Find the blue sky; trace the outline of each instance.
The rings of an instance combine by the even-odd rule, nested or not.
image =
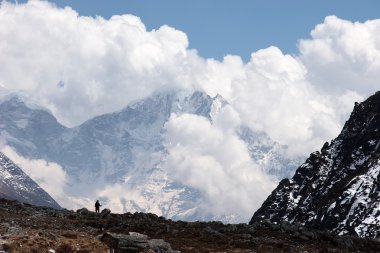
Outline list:
[[[167,0],[160,1],[154,0],[79,0],[51,0],[60,7],[70,6],[82,15],[91,16],[99,15],[107,18],[116,14],[132,14],[140,17],[149,30],[158,28],[165,24],[183,31],[187,34],[190,42],[190,48],[196,48],[202,57],[220,59],[227,54],[240,55],[245,61],[249,60],[251,53],[260,49],[273,45],[279,47],[284,53],[297,54],[297,41],[302,38],[308,38],[310,32],[316,24],[322,23],[325,17],[329,15],[335,15],[340,18],[355,21],[364,21],[380,17],[380,1],[374,0],[357,1],[345,0],[324,0],[320,1],[300,0],[285,1],[279,0],[262,1],[248,0],[227,1],[223,0],[195,0],[189,1]]]

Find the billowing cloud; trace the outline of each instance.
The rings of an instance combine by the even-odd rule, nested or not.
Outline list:
[[[314,85],[322,90],[326,94],[331,94],[338,95],[346,90],[356,91],[360,94],[368,96],[379,89],[380,57],[380,20],[369,20],[364,23],[347,21],[334,16],[327,16],[322,24],[317,25],[311,33],[311,38],[300,40],[299,46],[300,52],[300,57],[303,63],[308,70],[307,78]]]
[[[274,183],[260,171],[259,167],[251,160],[245,143],[235,134],[236,128],[240,123],[240,119],[236,111],[230,106],[225,106],[212,123],[204,117],[188,114],[178,116],[173,114],[166,125],[168,156],[164,166],[177,180],[200,191],[202,195],[205,206],[201,206],[202,211],[220,215],[231,213],[237,213],[246,218],[250,216],[253,209],[258,208],[274,187]]]
[[[131,15],[113,16],[109,21],[102,18],[83,17],[69,7],[62,9],[55,7],[46,1],[31,1],[26,4],[13,4],[2,1],[0,9],[0,66],[0,84],[8,89],[26,91],[39,99],[45,106],[49,107],[62,122],[68,125],[74,125],[100,113],[111,112],[124,107],[128,102],[148,95],[156,89],[187,88],[192,82],[192,59],[195,54],[187,49],[188,43],[187,36],[182,32],[167,26],[163,26],[157,30],[147,31],[144,25],[139,18]]]
[[[307,70],[300,60],[289,55],[284,55],[276,46],[254,52],[250,61],[245,66],[245,76],[231,81],[231,92],[228,98],[242,117],[243,122],[255,129],[267,132],[271,138],[283,144],[288,145],[290,154],[302,154],[306,150],[311,151],[320,147],[322,143],[329,140],[338,134],[342,126],[342,118],[346,119],[353,106],[353,102],[363,98],[355,92],[345,92],[333,97],[319,93],[307,78]]]
[[[96,193],[100,198],[103,204],[104,204],[114,212],[122,213],[129,212],[140,212],[142,209],[146,212],[154,213],[161,216],[166,215],[160,210],[159,206],[163,204],[165,200],[173,199],[172,193],[170,197],[166,193],[164,198],[162,192],[155,192],[155,194],[149,198],[141,192],[144,190],[140,189],[135,189],[128,187],[128,184],[124,183],[116,183],[118,184],[108,185],[100,190]]]
[[[380,68],[379,20],[355,23],[330,16],[313,30],[310,39],[299,41],[300,52],[298,56],[284,55],[277,47],[270,47],[253,53],[250,62],[244,63],[239,56],[228,55],[221,61],[201,58],[196,51],[188,48],[188,40],[185,33],[165,25],[156,30],[147,31],[144,25],[138,17],[130,15],[113,16],[109,20],[82,16],[69,7],[59,8],[45,1],[31,1],[26,4],[14,4],[3,1],[0,8],[0,86],[10,91],[23,91],[50,109],[61,122],[69,126],[78,124],[96,115],[117,110],[134,100],[147,96],[153,92],[168,89],[201,89],[212,95],[220,94],[232,104],[245,124],[257,129],[266,131],[273,139],[289,146],[292,153],[309,152],[318,148],[323,142],[332,138],[337,134],[356,100],[361,100],[373,92],[376,87]]]
[[[125,203],[126,201],[131,199],[130,194],[131,196],[131,191],[127,189],[126,189],[125,185],[117,184],[113,185],[109,185],[105,187],[105,188],[98,192],[98,195],[102,198],[107,200],[107,208],[109,208],[114,212],[122,213],[126,210]]]

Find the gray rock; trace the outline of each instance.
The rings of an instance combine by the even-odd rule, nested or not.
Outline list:
[[[134,249],[137,249],[136,253],[137,252],[142,249],[144,249],[148,248],[147,240],[141,236],[138,236],[137,233],[132,235],[117,234],[111,233],[106,233],[99,237],[101,241],[107,244],[110,249],[119,250],[121,250],[121,252],[134,252]]]
[[[280,223],[281,228],[286,228],[291,226],[291,225],[288,221],[285,220],[281,221],[281,225]]]
[[[105,218],[111,214],[111,210],[106,208],[102,210],[100,214],[101,218]]]
[[[99,240],[107,244],[109,248],[117,251],[118,252],[125,252],[127,253],[140,252],[143,250],[152,250],[158,253],[172,253],[173,251],[170,244],[161,239],[154,239],[148,240],[148,236],[146,235],[135,232],[130,232],[129,235],[109,233],[106,233],[100,236],[99,235]]]
[[[247,230],[250,234],[254,234],[256,231],[256,227],[251,225],[251,226],[248,227]]]
[[[148,240],[148,236],[146,235],[135,232],[129,232],[129,234],[133,240],[141,242],[146,242]]]
[[[80,208],[82,209],[78,209],[76,212],[81,215],[88,215],[92,213],[86,208]]]
[[[270,227],[275,231],[281,230],[280,229],[280,225],[276,224],[274,224]]]
[[[301,230],[301,235],[303,235],[311,239],[315,239],[317,238],[316,234],[310,231],[306,230]]]
[[[170,244],[161,239],[152,239],[148,241],[148,246],[156,252],[161,253],[171,253],[173,252]]]
[[[215,230],[209,226],[204,229],[202,230],[206,233],[212,235],[221,235],[221,233]]]
[[[122,253],[136,253],[140,252],[141,249],[137,247],[129,246],[125,246],[127,247],[120,247],[117,252]]]
[[[350,249],[350,250],[354,248],[354,246],[353,242],[350,238],[342,237],[338,237],[340,238],[335,238],[334,241],[338,245],[344,249]]]
[[[239,236],[241,239],[250,240],[254,237],[253,236],[249,234],[239,234]]]

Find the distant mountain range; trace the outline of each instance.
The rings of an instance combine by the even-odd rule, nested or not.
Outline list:
[[[292,179],[284,179],[266,200],[260,209],[256,211],[252,218],[251,223],[267,220],[277,223],[285,221],[303,224],[311,228],[326,229],[341,235],[349,234],[370,237],[377,237],[380,231],[380,91],[361,103],[356,104],[352,113],[338,137],[329,143],[325,143],[321,150],[311,154],[304,164],[299,167]]]
[[[70,179],[65,191],[66,195],[80,198],[85,197],[91,200],[97,199],[96,192],[109,186],[117,185],[134,194],[126,198],[120,197],[121,212],[132,211],[152,212],[169,218],[189,220],[221,219],[227,222],[246,221],[232,213],[221,217],[200,209],[200,192],[169,175],[163,167],[163,162],[168,154],[164,144],[164,126],[173,113],[180,115],[185,113],[197,115],[206,118],[212,123],[214,117],[228,102],[220,96],[211,97],[202,92],[179,92],[157,93],[131,104],[120,111],[95,117],[76,127],[68,128],[60,124],[51,113],[46,110],[33,106],[26,99],[16,95],[9,95],[0,101],[0,136],[20,155],[29,159],[41,159],[61,165]],[[235,131],[247,145],[252,160],[260,166],[261,170],[270,175],[277,181],[292,174],[303,158],[289,159],[286,155],[287,147],[279,144],[272,140],[263,132],[257,132],[245,126],[240,126]],[[103,202],[112,201],[103,198]]]
[[[0,152],[0,197],[3,198],[14,200],[39,206],[45,206],[54,208],[59,209],[61,208],[57,202],[34,181],[27,175],[12,161],[6,156]]]
[[[211,124],[222,108],[229,103],[220,96],[211,97],[201,92],[168,92],[156,94],[131,104],[119,112],[99,116],[89,120],[74,128],[68,128],[60,124],[48,111],[32,105],[24,98],[14,95],[3,98],[0,103],[0,133],[3,140],[25,158],[34,159],[42,159],[59,164],[64,168],[70,180],[65,190],[66,196],[96,198],[97,190],[117,185],[126,191],[120,191],[119,197],[122,212],[131,211],[153,212],[173,219],[196,220],[220,219],[226,222],[245,221],[233,212],[220,216],[201,208],[202,193],[170,175],[163,166],[168,153],[164,143],[165,139],[165,125],[172,114],[193,114],[207,119]],[[267,220],[274,223],[290,222],[304,225],[313,229],[326,229],[341,235],[357,235],[375,238],[380,231],[380,127],[380,91],[362,103],[357,104],[339,136],[330,143],[326,142],[320,151],[314,152],[296,171],[292,179],[287,179],[302,158],[290,159],[286,156],[287,147],[274,142],[263,132],[257,132],[246,126],[236,127],[236,133],[246,144],[252,160],[261,166],[261,170],[278,180],[284,178],[251,219],[251,224]],[[59,208],[58,204],[5,155],[0,152],[0,195],[25,202]],[[127,198],[122,197],[123,192],[133,193]],[[106,202],[115,200],[102,199]]]

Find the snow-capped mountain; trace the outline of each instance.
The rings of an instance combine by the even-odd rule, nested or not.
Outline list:
[[[51,207],[59,209],[61,208],[51,196],[46,192],[34,181],[27,175],[12,161],[6,156],[0,152],[0,197],[13,200],[18,200],[18,201],[35,205]]]
[[[253,161],[254,161],[259,165],[261,170],[265,173],[271,176],[276,180],[279,181],[284,178],[290,178],[293,173],[297,167],[301,164],[304,157],[295,157],[289,158],[286,153],[287,147],[278,143],[274,141],[264,132],[253,131],[253,130],[247,127],[240,127],[237,131],[237,133],[243,141],[247,144],[248,150]]]
[[[282,221],[299,222],[313,228],[327,229],[341,235],[350,234],[373,237],[380,233],[380,123],[380,91],[362,103],[356,104],[352,113],[339,136],[330,143],[326,143],[320,151],[312,153],[305,163],[300,166],[291,180],[283,179],[257,212],[253,216],[251,222],[260,221],[266,219],[278,223]]]
[[[126,196],[116,199],[103,199],[103,201],[117,205],[120,212],[131,211],[140,211],[151,212],[171,218],[188,220],[222,218],[214,215],[205,213],[199,209],[201,199],[198,191],[173,178],[163,166],[167,151],[164,144],[165,132],[165,124],[173,113],[179,115],[186,113],[201,116],[211,121],[228,102],[219,95],[213,98],[202,92],[191,93],[180,91],[175,92],[158,93],[133,103],[120,111],[95,117],[74,128],[68,128],[61,125],[48,111],[29,106],[24,100],[16,96],[11,96],[0,103],[0,116],[3,120],[0,124],[0,131],[7,144],[13,148],[22,156],[31,159],[41,159],[61,165],[69,177],[69,183],[65,190],[67,195],[79,198],[86,197],[92,200],[99,196],[99,191],[110,192]],[[252,159],[275,178],[279,179],[290,175],[296,167],[297,161],[286,158],[286,147],[274,142],[264,133],[256,132],[242,125],[236,132],[246,143]],[[237,217],[232,214],[225,214],[224,220],[232,221]]]

